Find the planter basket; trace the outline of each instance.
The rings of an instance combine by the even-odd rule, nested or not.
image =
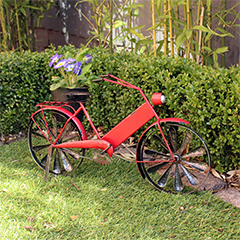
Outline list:
[[[91,94],[88,91],[88,87],[82,87],[80,88],[69,89],[67,88],[59,88],[53,91],[52,92],[52,97],[53,101],[64,102],[70,102],[69,105],[71,105],[75,110],[79,108],[79,104],[74,102],[82,102],[84,105]],[[83,117],[84,115],[82,110],[77,116],[81,122],[83,119]],[[72,110],[68,109],[69,110],[72,112]]]

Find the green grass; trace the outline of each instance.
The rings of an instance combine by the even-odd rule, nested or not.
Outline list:
[[[156,191],[147,181],[143,180],[138,172],[136,164],[114,159],[110,164],[103,166],[91,161],[84,161],[77,172],[74,183],[80,188],[80,192],[71,184],[72,176],[61,176],[44,183],[44,172],[35,164],[30,155],[26,139],[0,147],[0,239],[106,239],[209,239],[239,239],[240,234],[239,209],[215,197],[209,192],[194,193],[187,196],[166,194]]]

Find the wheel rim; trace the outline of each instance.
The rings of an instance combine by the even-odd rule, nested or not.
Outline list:
[[[37,112],[30,121],[29,126],[28,136],[29,148],[33,158],[37,165],[44,170],[51,141],[54,142],[61,131],[63,132],[57,142],[59,143],[75,141],[79,141],[82,140],[80,131],[77,127],[73,120],[70,120],[63,131],[62,130],[65,124],[69,118],[63,113],[59,111],[47,109],[43,109],[45,110]],[[68,174],[75,170],[81,164],[83,160],[81,156],[84,156],[85,150],[83,149],[70,149],[52,149],[51,155],[50,166],[49,172],[55,175]]]
[[[193,130],[186,126],[176,123],[166,123],[161,126],[165,137],[172,151],[174,158],[174,162],[163,139],[157,126],[157,124],[152,126],[144,135],[140,149],[140,154],[138,154],[138,165],[147,179],[153,186],[159,190],[174,193],[178,193],[187,194],[201,188],[206,180],[210,169],[210,155],[207,146],[202,138]]]

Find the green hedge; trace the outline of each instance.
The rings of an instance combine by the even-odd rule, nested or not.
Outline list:
[[[239,136],[240,122],[239,110],[240,90],[240,67],[234,67],[227,69],[215,69],[208,67],[201,67],[191,60],[178,57],[172,58],[164,56],[157,58],[125,52],[109,54],[108,50],[93,48],[92,53],[94,59],[92,72],[98,76],[109,72],[142,88],[145,94],[150,98],[153,92],[163,92],[167,98],[166,106],[155,108],[161,117],[178,117],[183,118],[191,122],[191,126],[201,134],[208,144],[211,152],[213,165],[220,171],[240,167],[239,152],[240,140]],[[47,65],[55,49],[51,48],[40,54],[27,52],[0,54],[1,108],[1,119],[0,123],[1,131],[6,134],[26,130],[29,117],[38,102],[50,99],[49,87],[51,76],[58,73]],[[92,98],[87,105],[91,118],[96,126],[104,126],[106,131],[113,127],[144,101],[137,91],[106,82],[93,83],[91,88]],[[57,53],[62,53],[67,50],[78,51],[73,47],[60,47]]]

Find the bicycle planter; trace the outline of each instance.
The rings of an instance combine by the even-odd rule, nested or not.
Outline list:
[[[175,118],[169,118],[161,119],[154,110],[154,105],[162,105],[166,98],[160,93],[154,93],[152,97],[152,105],[148,100],[140,88],[129,83],[110,74],[106,76],[102,76],[102,80],[106,81],[134,89],[139,91],[145,102],[111,130],[102,137],[99,134],[83,104],[78,102],[79,108],[76,110],[71,107],[68,102],[44,102],[37,105],[40,109],[32,114],[29,125],[28,139],[30,151],[35,162],[44,170],[47,177],[49,172],[55,175],[71,173],[79,166],[84,158],[85,149],[89,148],[100,149],[111,157],[115,149],[122,143],[151,119],[155,117],[156,121],[145,130],[139,139],[136,151],[136,162],[141,176],[146,179],[158,190],[174,193],[189,193],[195,191],[206,181],[210,168],[210,156],[208,148],[203,139],[193,130],[187,126],[189,122],[183,119]],[[96,140],[87,139],[87,134],[81,122],[76,116],[82,110],[98,139]]]

